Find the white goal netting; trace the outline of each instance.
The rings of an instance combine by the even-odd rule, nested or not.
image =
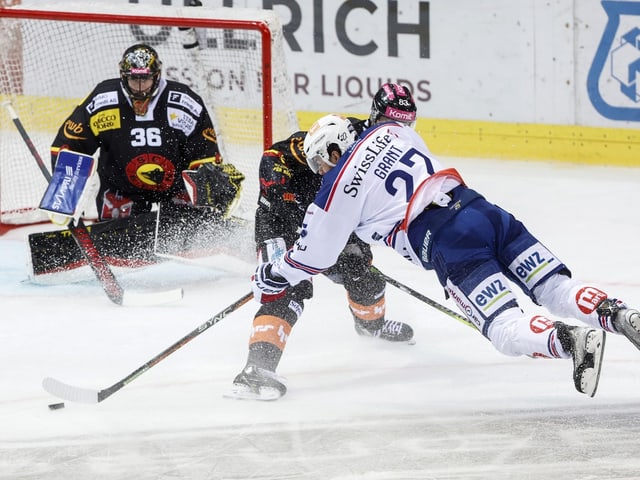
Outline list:
[[[50,163],[49,147],[59,127],[75,106],[100,81],[118,76],[118,63],[125,49],[135,43],[144,42],[154,46],[163,62],[163,76],[186,83],[203,97],[212,115],[225,161],[233,162],[246,176],[240,211],[243,216],[251,217],[256,204],[258,188],[257,169],[262,150],[273,141],[284,138],[298,128],[285,63],[281,25],[273,11],[253,9],[124,5],[111,6],[89,2],[62,2],[51,2],[51,10],[29,9],[22,7],[0,8],[0,102],[11,102],[18,114],[37,151],[46,164]],[[47,218],[36,209],[47,184],[27,146],[4,108],[0,110],[0,223],[33,223]],[[183,44],[192,43],[196,37],[200,47],[185,49]]]

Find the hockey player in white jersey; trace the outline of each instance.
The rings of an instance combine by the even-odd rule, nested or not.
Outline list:
[[[259,166],[260,192],[255,217],[255,242],[260,261],[267,261],[283,254],[296,240],[307,207],[314,199],[321,185],[322,176],[309,169],[303,149],[306,132],[299,131],[273,144],[263,152]],[[227,397],[239,399],[268,401],[277,399],[287,393],[286,380],[275,372],[305,309],[305,302],[313,296],[313,285],[311,281],[304,281],[291,288],[280,299],[260,306],[255,314],[249,338],[248,354],[245,366],[234,379],[232,389]],[[370,246],[352,234],[334,266],[324,272],[328,279],[344,288],[355,331],[358,335],[375,338],[388,342],[413,343],[413,328],[406,323],[388,318],[386,310],[386,281],[370,267],[373,257]],[[368,128],[368,120],[350,119],[356,132]],[[416,105],[412,103],[405,110],[415,116]]]
[[[310,166],[324,174],[323,184],[314,202],[308,207],[299,238],[280,260],[259,265],[253,278],[254,295],[264,303],[282,295],[286,289],[332,266],[352,231],[364,241],[390,246],[408,260],[436,273],[447,294],[496,349],[506,355],[573,359],[574,386],[580,392],[592,397],[597,389],[605,341],[605,331],[622,334],[640,349],[640,313],[595,286],[572,279],[568,267],[539,241],[510,213],[487,201],[481,194],[466,186],[460,174],[454,168],[444,168],[433,156],[419,135],[391,111],[376,112],[374,107],[372,127],[364,131],[358,141],[350,132],[348,122],[335,116],[331,123],[322,118],[310,130],[305,140],[305,149]],[[553,315],[578,320],[590,326],[573,326],[538,315],[526,315],[519,305],[510,284],[517,285],[537,304],[544,306]],[[388,95],[397,94],[390,88]]]

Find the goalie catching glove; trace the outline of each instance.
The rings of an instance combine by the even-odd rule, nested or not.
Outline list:
[[[242,183],[246,177],[234,165],[226,163],[219,165],[215,165],[211,163],[205,163],[196,170],[183,170],[182,175],[186,189],[194,206],[213,209],[224,218],[228,218],[239,202],[242,190]]]

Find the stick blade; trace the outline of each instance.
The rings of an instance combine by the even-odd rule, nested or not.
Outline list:
[[[184,292],[182,288],[155,292],[152,291],[146,292],[124,291],[120,305],[124,306],[147,306],[160,305],[179,301],[184,297]]]
[[[41,382],[44,390],[53,395],[62,399],[78,403],[95,404],[99,402],[99,392],[95,390],[91,389],[82,388],[70,385],[53,378],[47,377]]]

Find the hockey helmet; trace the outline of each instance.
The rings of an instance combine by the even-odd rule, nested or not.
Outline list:
[[[337,164],[331,160],[332,152],[337,151],[341,156],[347,149],[352,144],[356,141],[358,137],[351,121],[341,115],[331,114],[320,118],[313,124],[305,136],[304,145],[304,149],[309,167],[314,173],[318,173],[322,163],[333,167]]]
[[[144,44],[136,44],[126,49],[119,64],[120,76],[123,87],[130,97],[135,101],[143,101],[153,98],[157,92],[162,68],[162,63],[159,59],[157,52],[151,46]],[[144,80],[152,77],[153,83],[151,88],[143,91],[132,89],[129,80]]]
[[[375,123],[382,117],[412,126],[416,120],[417,108],[410,90],[406,87],[400,84],[386,83],[378,90],[373,99],[371,107],[370,120],[371,126]]]

